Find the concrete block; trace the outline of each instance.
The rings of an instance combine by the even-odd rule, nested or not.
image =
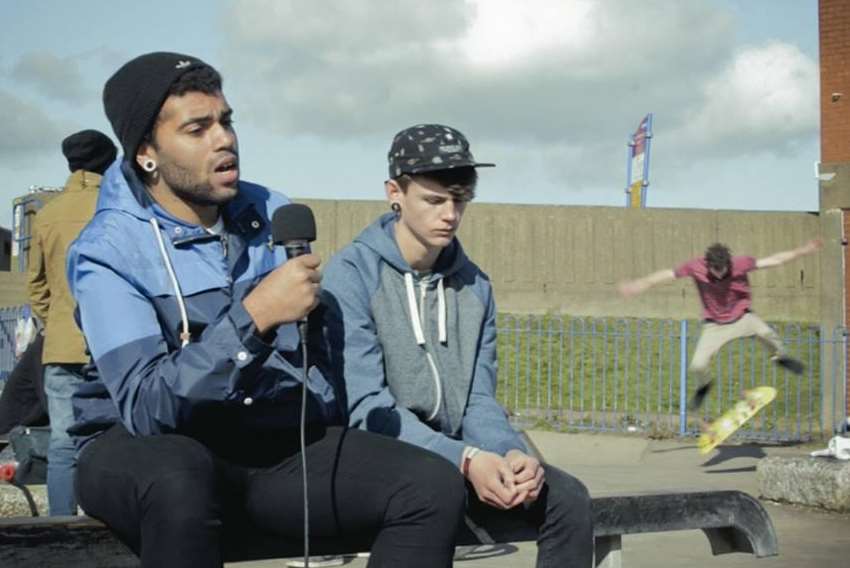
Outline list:
[[[31,510],[25,495],[21,489],[4,482],[0,482],[0,518],[15,517],[21,516],[26,517],[31,516]],[[31,494],[39,515],[45,517],[48,513],[48,507],[46,485],[28,485],[27,488]]]
[[[757,465],[757,478],[761,498],[816,507],[841,512],[850,512],[850,462],[830,458],[802,456],[798,457],[784,457],[775,456],[762,459]]]

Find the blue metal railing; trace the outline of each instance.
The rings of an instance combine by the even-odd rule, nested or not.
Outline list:
[[[800,377],[772,364],[768,351],[752,338],[736,340],[724,347],[715,357],[711,368],[715,386],[699,416],[688,412],[687,403],[696,386],[688,383],[687,366],[700,330],[696,321],[513,315],[504,313],[498,320],[499,378],[497,396],[514,421],[524,426],[539,424],[561,430],[622,431],[664,436],[692,436],[699,432],[700,421],[718,416],[739,398],[740,390],[760,385],[771,385],[779,391],[775,400],[737,433],[738,438],[769,441],[801,441],[832,434],[840,424],[823,424],[825,400],[832,404],[833,415],[843,417],[847,394],[845,390],[847,329],[839,328],[823,336],[818,326],[801,324],[774,324],[789,354],[806,364]],[[0,387],[15,365],[15,325],[29,311],[24,307],[0,308]]]
[[[505,313],[498,320],[499,377],[498,398],[511,414],[514,421],[526,426],[538,424],[559,429],[602,431],[640,431],[653,435],[696,436],[702,422],[718,416],[738,400],[742,390],[766,384],[777,388],[777,399],[737,433],[738,438],[777,441],[806,440],[832,432],[833,425],[822,424],[824,389],[833,389],[831,400],[839,415],[846,396],[844,389],[845,338],[843,328],[824,338],[818,326],[792,323],[773,325],[785,343],[787,353],[805,364],[804,374],[797,376],[771,363],[770,354],[754,337],[730,342],[715,356],[711,369],[715,385],[701,413],[694,415],[686,408],[696,386],[688,382],[687,367],[700,330],[698,321],[515,315]]]
[[[27,307],[23,306],[0,308],[0,389],[1,391],[6,379],[16,364],[15,347],[15,331],[18,320],[22,317],[24,313],[29,311]]]

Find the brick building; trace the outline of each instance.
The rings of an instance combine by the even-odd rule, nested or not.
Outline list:
[[[820,147],[820,211],[840,210],[842,215],[844,254],[844,285],[843,326],[850,327],[850,246],[846,245],[850,237],[850,0],[819,0],[820,97],[820,118],[821,124]],[[850,392],[850,365],[847,365],[845,380],[846,392]],[[846,412],[850,416],[850,397],[847,397]]]

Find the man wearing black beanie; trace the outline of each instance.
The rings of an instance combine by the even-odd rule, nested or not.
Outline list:
[[[368,566],[450,567],[455,533],[461,518],[464,489],[459,471],[437,455],[380,435],[345,428],[339,376],[325,376],[313,365],[303,386],[297,326],[317,305],[319,257],[309,254],[287,260],[283,247],[273,247],[269,218],[287,199],[279,193],[240,180],[239,155],[232,110],[222,92],[219,73],[193,56],[162,52],[143,55],[125,64],[105,83],[104,107],[125,154],[106,172],[96,214],[69,251],[68,280],[78,304],[80,322],[97,369],[75,395],[76,423],[71,430],[81,448],[76,489],[83,510],[107,523],[148,567],[216,567],[239,556],[229,542],[249,550],[255,536],[297,543],[303,535],[301,460],[298,430],[302,386],[308,393],[306,461],[309,473],[310,532],[332,546],[344,537],[346,546],[372,550]],[[311,345],[310,359],[328,356],[318,345]]]
[[[33,313],[42,321],[44,332],[44,346],[42,356],[44,384],[51,430],[48,452],[47,485],[49,511],[51,515],[75,515],[77,504],[74,494],[74,473],[76,465],[76,453],[73,441],[67,432],[74,419],[71,398],[73,392],[82,381],[81,368],[89,359],[82,336],[73,318],[75,304],[66,281],[65,269],[67,248],[93,216],[103,172],[116,158],[116,147],[108,136],[96,130],[82,130],[63,139],[61,146],[71,172],[62,192],[45,205],[37,214],[33,226],[28,268],[28,294]]]

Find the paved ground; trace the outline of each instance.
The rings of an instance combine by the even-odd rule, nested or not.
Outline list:
[[[811,448],[744,445],[723,447],[708,456],[699,455],[692,440],[647,440],[643,438],[602,434],[560,434],[544,432],[530,432],[531,438],[550,463],[566,469],[584,481],[595,495],[659,490],[740,489],[757,497],[758,489],[755,472],[757,460],[768,455],[806,455]],[[765,503],[778,535],[780,555],[762,560],[742,553],[712,557],[707,540],[700,530],[629,536],[623,538],[623,562],[629,568],[703,567],[732,568],[751,565],[760,568],[846,568],[850,562],[850,516],[794,506]],[[488,557],[455,562],[456,566],[463,568],[517,568],[534,566],[535,547],[529,543],[515,546],[508,545]],[[230,564],[234,568],[271,568],[286,565],[280,561]],[[346,568],[364,568],[367,560],[360,558],[347,559]]]

